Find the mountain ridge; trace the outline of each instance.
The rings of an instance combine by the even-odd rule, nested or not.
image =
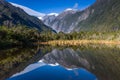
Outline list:
[[[69,30],[65,30],[68,29],[67,26],[63,26],[67,24],[66,22],[67,22],[67,20],[65,20],[67,15],[69,17],[71,15],[77,12],[76,10],[72,10],[72,9],[66,10],[61,13],[58,16],[54,16],[54,18],[51,19],[49,18],[50,20],[48,21],[48,19],[44,18],[43,21],[46,25],[51,26],[52,29],[56,30],[58,32],[62,31],[62,32],[70,32],[70,29]],[[62,27],[59,27],[60,24]],[[66,29],[63,28],[66,28]],[[73,23],[71,22],[71,23]],[[69,24],[68,24],[70,26]],[[50,16],[49,16],[50,17]],[[46,21],[47,21],[47,22]]]
[[[41,31],[52,30],[52,29],[45,25],[42,21],[37,18],[33,16],[28,15],[25,11],[18,7],[16,7],[12,5],[6,1],[4,0],[0,0],[0,26],[4,26],[11,27],[20,25],[21,26],[34,27],[40,30]]]
[[[60,31],[67,33],[73,32],[86,31],[113,31],[120,30],[120,16],[119,12],[120,14],[119,8],[120,10],[120,1],[118,0],[96,0],[96,2],[95,3],[84,10],[80,11],[79,10],[72,14],[72,11],[70,14],[68,10],[67,15],[65,15],[66,13],[63,12],[63,15],[62,13],[57,16],[54,20],[48,23],[46,23],[58,32],[62,32]],[[60,17],[61,15],[62,17],[62,18]]]
[[[29,8],[25,6],[20,5],[15,3],[11,3],[11,2],[9,3],[16,7],[18,7],[22,9],[28,14],[32,16],[38,17],[42,17],[46,15],[46,14],[38,12]]]

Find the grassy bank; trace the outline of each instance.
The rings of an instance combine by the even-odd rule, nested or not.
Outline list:
[[[40,37],[41,40],[39,41],[46,42],[54,40],[105,40],[110,41],[108,40],[116,41],[120,41],[120,31],[113,31],[109,32],[105,31],[107,32],[103,32],[89,31],[82,31],[80,32],[74,32],[66,34],[61,32],[57,34],[49,33],[48,32],[46,33],[41,34],[40,36],[41,38]]]
[[[100,44],[113,45],[120,44],[120,41],[106,40],[55,40],[55,41],[41,42],[37,44],[46,44],[54,46],[58,45],[61,46],[67,45],[68,46],[76,45],[77,47],[77,45],[86,44]]]

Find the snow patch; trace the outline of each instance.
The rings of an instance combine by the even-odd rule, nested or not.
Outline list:
[[[46,15],[43,13],[38,12],[27,7],[14,3],[10,3],[12,2],[9,3],[16,7],[18,7],[24,10],[27,14],[38,17],[42,17]]]
[[[51,13],[46,15],[50,16],[53,15],[58,16],[60,14],[56,13]]]
[[[70,8],[68,8],[64,11],[72,11],[74,9]]]
[[[43,17],[38,17],[38,19],[43,20]]]

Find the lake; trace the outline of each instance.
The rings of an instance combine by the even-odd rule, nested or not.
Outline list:
[[[29,48],[14,48],[0,51],[0,80],[120,80],[120,46],[118,45],[105,45],[89,44],[89,45],[69,46],[70,47],[64,46],[59,47],[57,46],[40,46]]]

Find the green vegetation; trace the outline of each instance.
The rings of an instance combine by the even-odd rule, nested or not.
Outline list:
[[[41,41],[58,40],[105,40],[109,41],[110,40],[119,41],[120,39],[120,34],[119,36],[120,32],[120,31],[108,32],[98,32],[88,31],[90,32],[85,31],[83,32],[82,30],[81,32],[77,32],[79,33],[75,32],[67,34],[61,32],[57,34],[54,34],[50,32],[48,33],[44,33],[40,35],[41,39]]]
[[[90,66],[88,70],[95,74],[98,78],[100,80],[117,80],[117,79],[119,80],[120,78],[119,74],[120,70],[119,68],[120,64],[120,56],[119,58],[120,54],[119,55],[120,51],[119,44],[118,47],[111,47],[107,46],[109,47],[102,45],[103,46],[97,45],[98,46],[93,45],[89,46],[88,45],[85,47],[78,48],[80,49],[78,50],[77,51],[80,57],[86,59],[86,61],[88,61]]]
[[[113,31],[120,30],[120,12],[119,8],[120,10],[120,6],[119,3],[120,5],[120,0],[97,0],[97,2],[93,5],[88,8],[85,12],[83,10],[83,13],[85,13],[89,12],[91,14],[88,14],[89,16],[87,19],[80,22],[79,23],[76,27],[76,30],[80,28],[80,31],[91,31],[89,30],[96,31]]]
[[[51,52],[52,48],[53,47],[47,46],[35,46],[33,47],[26,48],[24,47],[17,47],[5,50],[0,50],[0,79],[3,80],[4,80],[9,77],[18,72],[22,71],[26,67],[31,64],[34,63],[38,62],[46,53]]]
[[[4,26],[2,25],[6,26],[11,27],[20,25],[29,27],[33,27],[39,29],[41,31],[45,31],[52,30],[52,29],[45,25],[44,25],[42,21],[41,21],[36,17],[28,15],[25,11],[18,7],[16,7],[12,5],[8,2],[6,1],[8,0],[0,0],[0,26]]]
[[[35,28],[30,28],[21,26],[8,28],[8,27],[3,26],[1,27],[0,28],[0,48],[7,47],[15,46],[19,45],[23,45],[28,46],[33,45],[33,43],[38,42],[46,42],[56,40],[99,40],[114,41],[119,41],[120,39],[120,31],[108,32],[91,32],[93,31],[89,32],[85,31],[83,33],[83,31],[76,33],[78,32],[75,32],[67,34],[61,32],[57,34],[50,31],[44,32],[38,32],[40,31]]]
[[[33,41],[34,42],[38,40],[39,39],[37,39],[39,35],[39,31],[38,30],[34,28],[30,28],[24,27],[23,26],[21,27],[22,26],[16,27],[9,28],[4,26],[2,27],[0,27],[0,47],[3,47],[15,45],[31,45]]]

